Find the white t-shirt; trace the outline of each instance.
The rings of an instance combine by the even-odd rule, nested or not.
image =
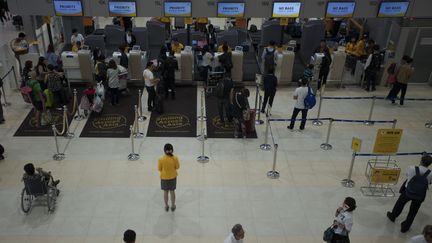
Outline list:
[[[336,221],[338,226],[335,230],[335,233],[341,235],[347,235],[347,231],[348,233],[351,231],[353,223],[353,219],[352,214],[351,212],[345,212],[345,211],[340,213],[336,216],[335,221]]]
[[[243,243],[243,239],[237,240],[235,238],[233,234],[234,233],[230,233],[230,235],[225,239],[224,243]]]
[[[416,175],[415,168],[415,166],[410,166],[407,168],[406,175],[407,179],[407,183],[404,185],[407,186],[408,182]],[[423,174],[430,169],[423,166],[419,165],[419,171],[422,176]],[[427,178],[430,185],[431,183],[432,185],[432,169]]]
[[[73,35],[71,37],[71,43],[73,44],[77,42],[78,41],[80,41],[83,46],[84,42],[84,38],[82,34],[78,33],[77,36]]]
[[[119,76],[118,78],[119,72],[119,68],[115,69],[113,69],[109,68],[108,70],[107,68],[108,83],[108,87],[113,88],[118,88],[120,87]]]
[[[155,84],[150,81],[154,79],[154,77],[153,72],[151,70],[147,69],[146,68],[143,72],[144,82],[145,80],[145,86],[148,87],[153,87]]]
[[[308,93],[308,87],[299,87],[295,89],[294,96],[297,96],[296,105],[295,103],[295,108],[300,109],[305,109],[304,102],[304,100]],[[312,90],[311,88],[311,92],[313,92]]]
[[[210,66],[212,62],[212,58],[213,58],[212,54],[208,52],[207,52],[203,55],[203,59],[201,65],[205,67],[208,66]]]
[[[408,241],[406,242],[408,243],[427,243],[427,242],[424,237],[423,235],[418,235],[413,237]]]

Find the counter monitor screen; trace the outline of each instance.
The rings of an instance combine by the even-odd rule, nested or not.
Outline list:
[[[217,8],[217,17],[244,17],[245,11],[245,3],[221,2],[219,2]]]
[[[331,18],[349,18],[353,17],[354,12],[355,8],[355,2],[329,2],[327,6],[327,8],[326,17]]]
[[[274,2],[273,7],[272,17],[275,18],[286,18],[284,17],[291,18],[295,18],[299,17],[300,12],[301,2]]]
[[[136,3],[132,1],[124,2],[126,1],[109,1],[109,16],[112,17],[135,17],[137,16],[136,11]]]
[[[378,17],[404,17],[407,11],[409,6],[409,2],[381,2],[378,13]]]
[[[81,1],[77,1],[59,0],[55,0],[53,1],[54,5],[54,8],[56,16],[83,16],[82,5]]]
[[[192,3],[190,2],[165,2],[164,5],[164,16],[169,17],[191,17],[192,15]]]

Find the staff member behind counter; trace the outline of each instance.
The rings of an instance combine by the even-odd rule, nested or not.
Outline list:
[[[177,38],[172,38],[171,45],[171,50],[175,52],[176,53],[181,53],[181,50],[185,49],[183,44],[179,42]]]

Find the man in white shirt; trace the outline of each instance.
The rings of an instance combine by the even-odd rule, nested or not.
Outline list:
[[[421,235],[417,235],[411,238],[407,243],[432,243],[432,225],[426,225],[423,230],[422,234]]]
[[[229,236],[225,239],[224,243],[243,243],[243,240],[245,232],[241,224],[237,224],[235,225],[234,225]]]
[[[308,93],[309,89],[308,84],[308,79],[307,81],[306,79],[301,81],[301,87],[296,88],[295,92],[294,93],[294,97],[293,97],[296,102],[292,116],[290,125],[286,128],[293,130],[294,129],[295,121],[299,112],[302,112],[302,119],[300,127],[300,130],[304,130],[306,122],[307,115],[308,109],[305,108],[304,101]],[[312,89],[311,92],[313,92]]]
[[[152,111],[154,107],[156,98],[156,93],[155,86],[159,81],[159,79],[155,78],[153,72],[155,66],[154,66],[153,62],[148,62],[146,66],[146,68],[143,72],[143,76],[145,84],[145,87],[148,93],[148,99],[147,101],[148,111]]]
[[[418,170],[419,176],[425,176],[427,172],[428,174],[426,178],[428,184],[432,184],[432,173],[428,168],[431,163],[432,165],[432,155],[424,154],[421,159],[420,166],[412,166],[408,167],[406,174],[407,180],[402,186],[400,191],[401,193],[392,211],[393,212],[387,212],[387,217],[393,222],[401,213],[407,202],[411,201],[410,208],[406,219],[401,224],[401,232],[404,233],[408,231],[411,226],[416,215],[421,205],[424,200],[426,195],[427,187],[423,189],[424,185],[417,183],[417,182],[422,180],[417,180],[418,176],[416,177],[415,184],[409,184],[412,179],[416,176]]]
[[[73,30],[72,28],[71,44],[74,45],[79,41],[82,44],[80,45],[84,45],[84,38],[82,34],[78,33],[78,31],[75,27]]]

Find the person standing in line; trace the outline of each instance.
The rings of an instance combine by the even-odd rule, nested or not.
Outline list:
[[[174,55],[174,51],[170,50],[169,55],[163,64],[162,72],[164,92],[165,94],[165,99],[168,99],[169,95],[169,93],[171,93],[171,97],[174,101],[175,99],[175,71],[178,70],[178,63]]]
[[[410,228],[419,209],[426,196],[429,184],[432,184],[432,176],[431,172],[428,168],[432,163],[432,155],[424,154],[421,159],[419,166],[412,166],[408,167],[406,174],[407,179],[402,186],[400,190],[400,195],[398,199],[391,212],[387,212],[387,216],[390,221],[394,222],[401,213],[407,202],[411,201],[410,208],[406,219],[401,224],[401,232],[403,233],[407,232]]]
[[[146,66],[146,68],[143,72],[143,76],[145,83],[145,87],[148,93],[148,98],[147,103],[148,111],[150,112],[152,111],[155,104],[156,98],[156,93],[155,86],[159,81],[159,79],[154,77],[153,71],[155,67],[152,62],[148,62]]]
[[[249,107],[248,98],[250,94],[249,90],[245,88],[244,88],[239,92],[237,92],[233,94],[231,102],[232,106],[232,113],[235,126],[234,135],[235,138],[239,138],[239,133],[241,133],[242,137],[246,138],[247,133],[246,132],[246,126],[245,121],[250,119],[249,114]]]
[[[274,68],[270,68],[269,70],[268,68],[268,74],[267,74],[263,76],[264,92],[264,99],[261,110],[262,113],[265,113],[265,109],[268,101],[270,107],[272,107],[275,94],[276,94],[276,90],[278,81],[276,76],[274,74]]]
[[[276,45],[275,41],[271,40],[270,39],[269,46],[265,47],[263,51],[261,59],[263,63],[264,71],[265,74],[268,74],[270,70],[271,69],[275,69],[276,63]]]
[[[376,90],[375,86],[376,84],[376,77],[381,67],[381,56],[379,52],[380,46],[378,45],[374,45],[373,48],[373,53],[369,54],[369,55],[365,64],[365,78],[367,82],[367,86],[365,89],[367,92]]]
[[[35,127],[39,128],[41,124],[41,114],[44,109],[44,104],[42,92],[43,92],[40,86],[40,84],[36,79],[37,74],[33,70],[30,74],[30,78],[26,83],[27,87],[28,86],[32,89],[31,96],[32,103],[34,107],[35,116],[34,118],[36,122]]]
[[[423,230],[422,233],[422,234],[414,236],[415,237],[410,238],[410,240],[406,243],[432,243],[432,225],[426,225]]]
[[[47,72],[48,74],[47,64],[47,60],[43,57],[39,57],[38,62],[35,68],[35,71],[37,75],[36,79],[40,84],[41,89],[42,87],[42,91],[46,89],[47,87],[46,83],[45,83]]]
[[[105,85],[106,85],[107,75],[107,70],[108,68],[105,62],[105,57],[104,55],[100,55],[97,60],[95,66],[95,78],[97,82],[101,82]]]
[[[125,231],[123,235],[123,239],[124,243],[135,243],[136,241],[136,234],[134,230],[129,229]]]
[[[124,68],[128,69],[128,57],[125,51],[126,49],[126,45],[121,45],[119,48],[119,50],[121,54],[119,62],[119,65],[123,66]]]
[[[233,119],[232,116],[230,109],[230,98],[231,92],[233,88],[233,81],[229,78],[225,78],[221,80],[220,80],[216,86],[216,90],[217,102],[218,110],[220,121],[221,123],[225,123],[225,118],[224,114],[225,114],[229,122],[231,123]]]
[[[210,53],[210,49],[209,45],[205,45],[203,48],[202,53],[202,61],[200,64],[200,73],[201,75],[204,79],[204,88],[207,92],[208,77],[208,73],[211,69],[211,65],[214,59],[214,58],[211,52]]]
[[[413,60],[413,59],[406,55],[402,58],[401,65],[399,68],[396,73],[396,81],[395,81],[392,89],[388,95],[387,98],[391,100],[393,105],[394,103],[395,105],[395,101],[399,92],[401,92],[400,101],[400,103],[401,107],[404,103],[404,100],[407,89],[407,85],[409,80],[412,76],[414,71],[411,64],[412,64]]]
[[[301,80],[301,87],[296,88],[293,98],[296,102],[291,119],[290,125],[287,128],[293,131],[295,123],[296,118],[300,111],[302,114],[302,118],[300,128],[300,130],[304,130],[308,111],[309,110],[305,108],[304,101],[310,89],[310,92],[313,92],[311,88],[308,85],[308,81],[306,80]]]
[[[350,243],[349,237],[349,233],[351,232],[353,224],[353,217],[352,213],[356,208],[356,202],[354,198],[350,197],[346,197],[341,207],[336,210],[335,217],[333,224],[334,234],[331,243]]]
[[[67,104],[66,97],[66,96],[63,90],[62,78],[59,73],[58,73],[54,70],[54,66],[50,64],[48,64],[47,69],[48,67],[48,72],[46,76],[46,81],[48,89],[53,93],[56,108],[60,111],[63,107],[63,106]]]
[[[303,76],[302,78],[303,80],[307,80],[308,82],[312,82],[313,78],[313,72],[314,66],[313,64],[309,64],[304,70],[303,72]]]
[[[328,49],[325,49],[324,53],[324,57],[322,59],[320,66],[319,74],[317,84],[317,90],[321,91],[321,85],[326,85],[327,78],[330,71],[330,66],[332,62],[331,54],[330,53]]]
[[[243,243],[244,235],[245,237],[245,232],[241,224],[237,224],[232,227],[231,232],[228,236],[224,241],[224,243]]]
[[[47,64],[53,66],[55,70],[58,70],[59,63],[58,62],[59,58],[57,54],[55,53],[54,46],[51,44],[49,44],[47,49],[47,53],[46,53],[45,57],[47,60]]]
[[[173,146],[168,143],[164,145],[164,151],[165,155],[161,157],[158,161],[158,170],[160,174],[161,184],[161,188],[164,192],[165,211],[169,212],[169,207],[168,203],[169,195],[170,193],[171,201],[171,211],[174,212],[176,208],[175,200],[176,200],[175,192],[177,179],[177,175],[178,175],[177,171],[180,167],[178,158],[173,153]]]
[[[111,59],[108,64],[107,77],[108,75],[108,85],[110,93],[111,101],[111,105],[115,106],[119,104],[119,91],[120,83],[118,75],[119,77],[119,70],[117,66],[115,61]]]
[[[232,53],[228,51],[228,47],[227,45],[223,45],[222,47],[223,53],[224,54],[220,55],[218,59],[221,65],[225,72],[225,77],[231,77],[231,71],[233,67],[232,57]]]

